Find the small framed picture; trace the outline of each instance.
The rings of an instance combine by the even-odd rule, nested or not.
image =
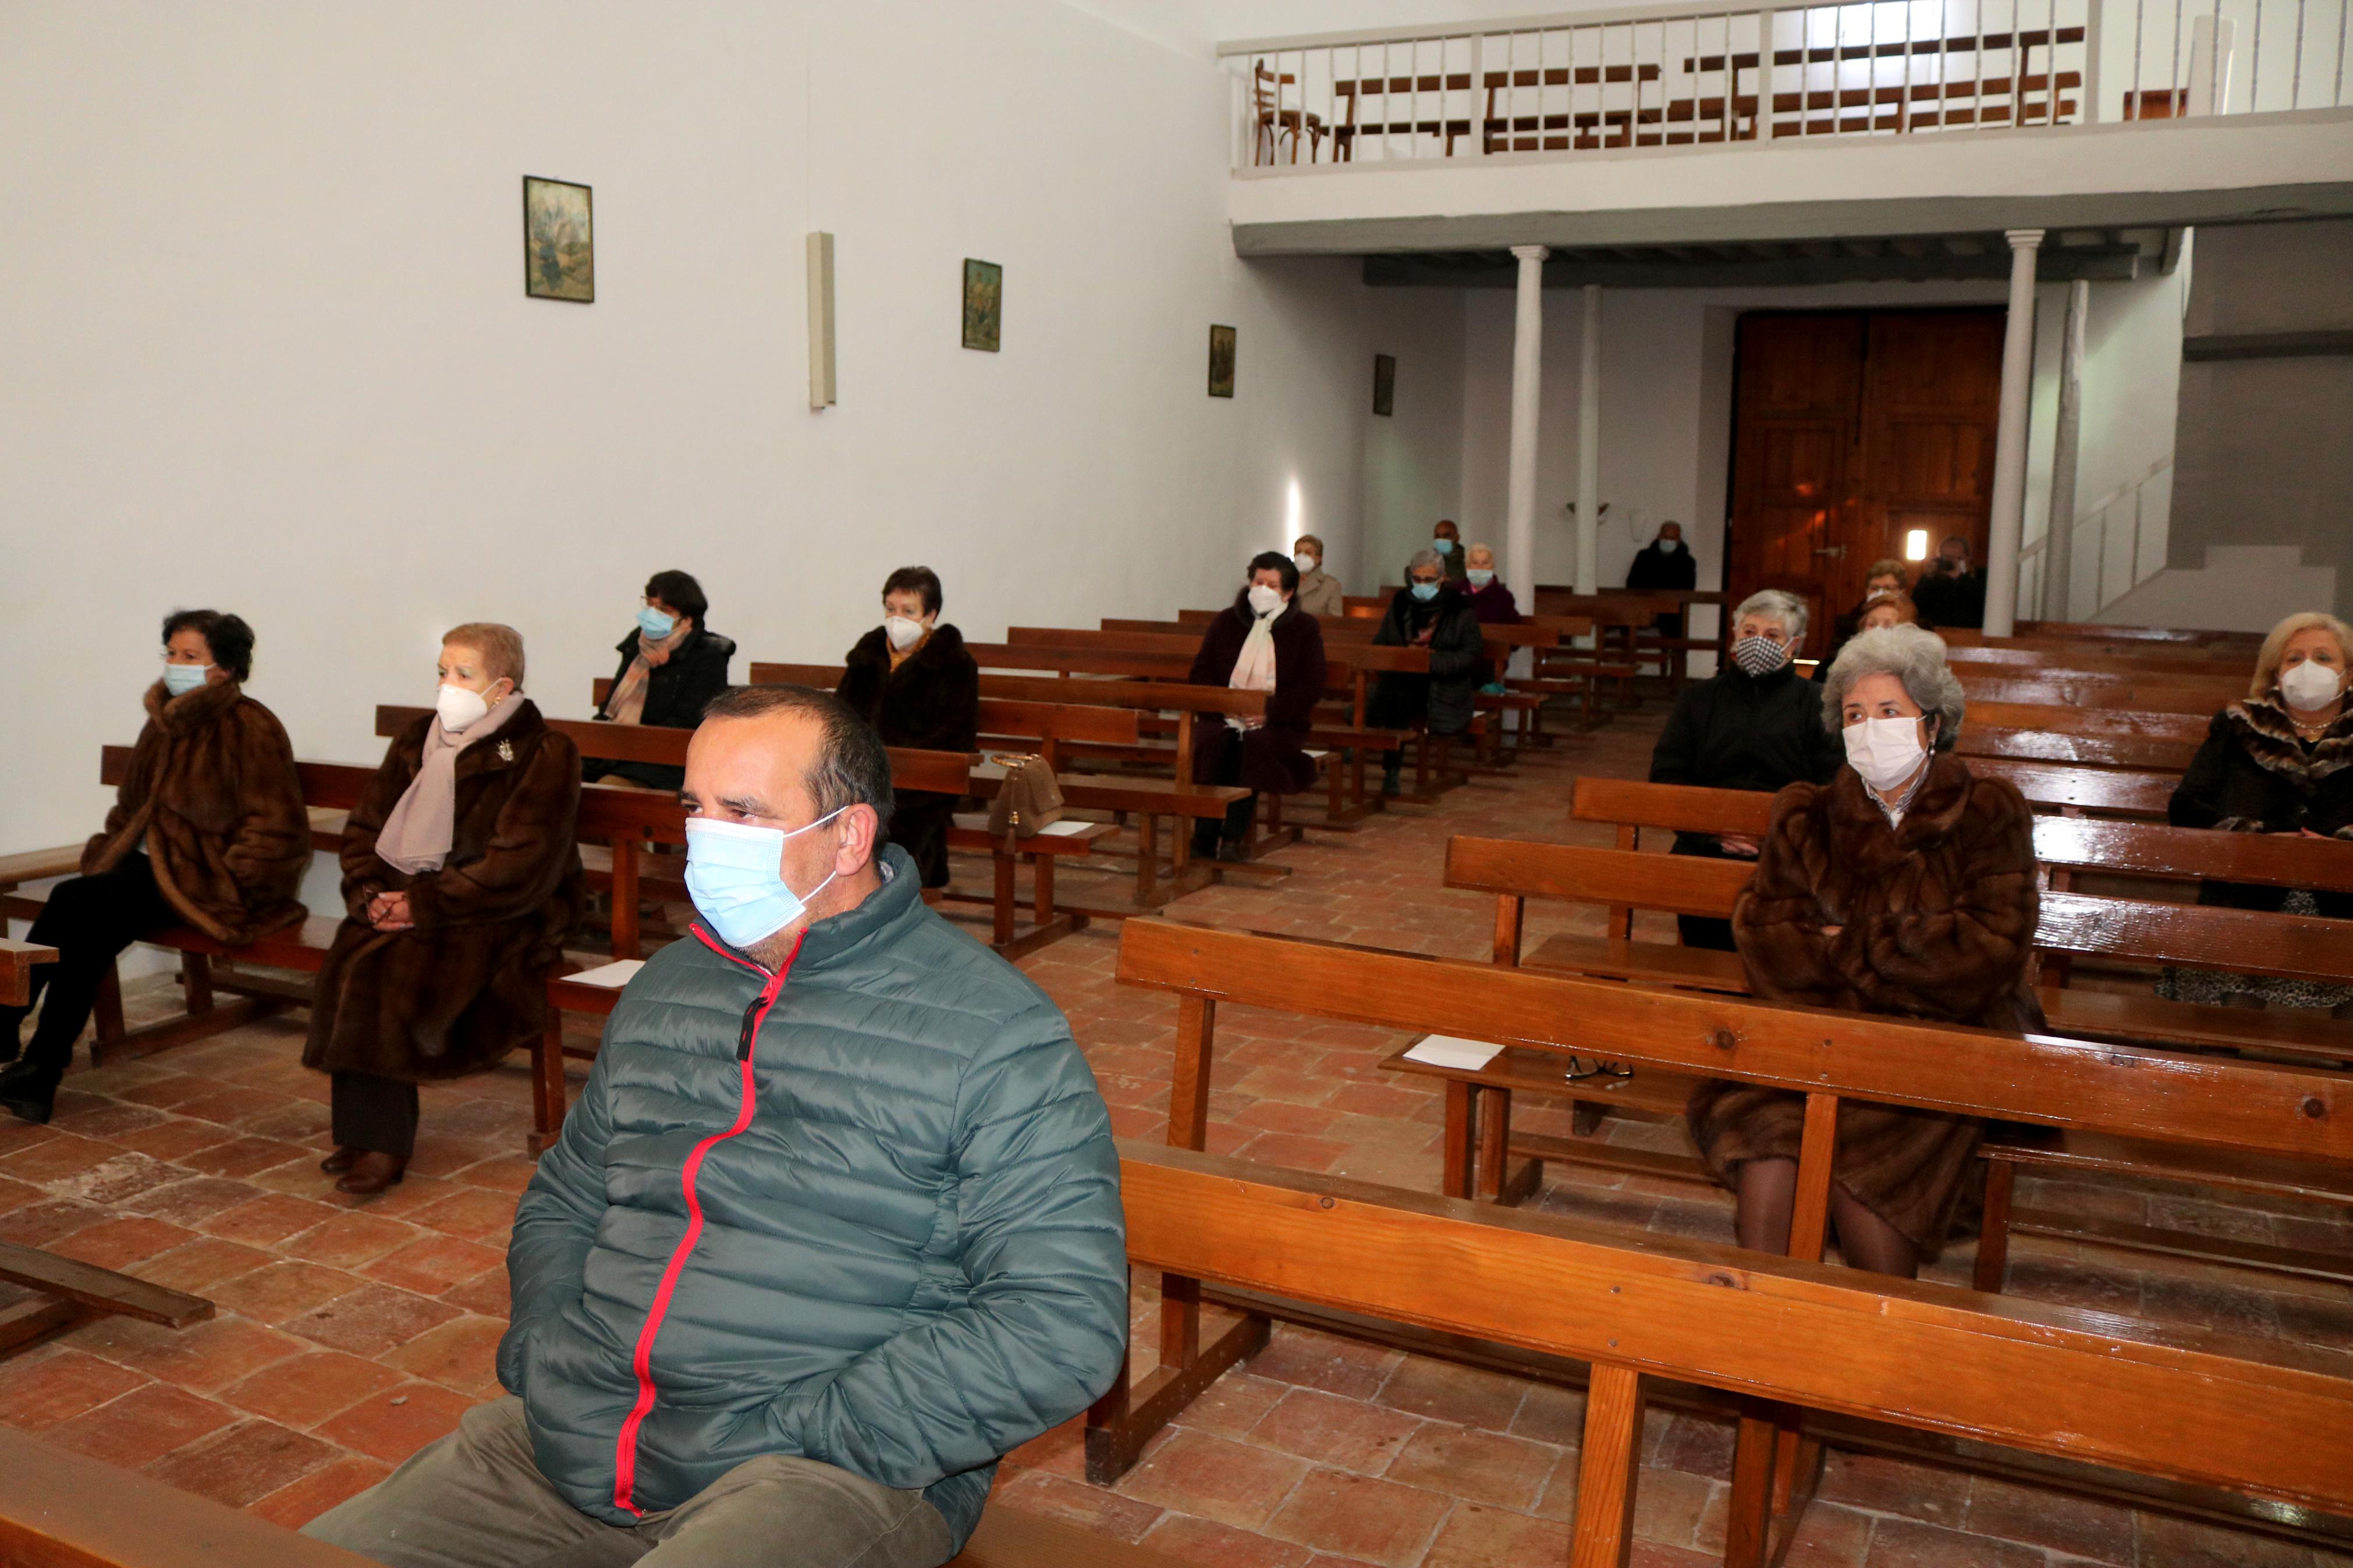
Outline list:
[[[1214,397],[1232,398],[1235,394],[1237,329],[1231,326],[1212,324],[1208,330],[1208,395]]]
[[[1002,265],[967,258],[964,262],[962,326],[962,346],[975,351],[1000,352]]]
[[[583,302],[595,301],[592,191],[587,185],[532,176],[522,177],[526,292],[529,297]]]
[[[1374,370],[1372,412],[1377,416],[1393,416],[1396,360],[1392,355],[1377,353],[1374,357]]]

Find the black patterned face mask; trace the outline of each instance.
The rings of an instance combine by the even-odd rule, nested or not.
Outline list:
[[[1767,637],[1753,636],[1736,640],[1731,651],[1734,663],[1753,678],[1760,678],[1778,668],[1788,657],[1788,646]]]

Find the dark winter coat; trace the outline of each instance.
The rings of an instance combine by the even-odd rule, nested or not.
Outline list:
[[[998,1457],[1085,1409],[1124,1369],[1129,1314],[1119,1166],[1105,1104],[1060,1011],[1037,985],[923,906],[905,852],[886,847],[884,885],[852,910],[812,924],[784,973],[773,975],[701,931],[658,952],[620,994],[586,1086],[519,1203],[509,1249],[512,1321],[497,1354],[500,1381],[522,1400],[537,1468],[574,1507],[610,1525],[683,1503],[744,1461],[766,1454],[809,1457],[893,1489],[923,1489],[960,1547],[979,1517]]]
[[[2296,733],[2287,711],[2272,700],[2251,699],[2231,704],[2216,715],[2203,742],[2170,800],[2168,817],[2176,826],[2228,831],[2295,834],[2304,829],[2339,839],[2353,839],[2353,711],[2342,715],[2316,742],[2307,744]],[[2288,889],[2209,881],[2200,888],[2200,903],[2277,911],[2287,899]],[[2353,916],[2353,895],[2321,892],[2314,894],[2322,913],[2339,918]]]
[[[1735,907],[1734,931],[1753,993],[1769,1000],[2022,1032],[2046,1026],[2027,977],[2039,907],[2031,809],[2008,781],[1974,779],[1958,756],[1938,753],[1900,826],[1893,829],[1856,773],[1844,768],[1828,787],[1797,784],[1779,793],[1755,875]],[[1933,1258],[1956,1224],[1973,1226],[1982,1121],[1846,1100],[1841,1110],[1833,1175],[1842,1186]],[[1729,1186],[1746,1159],[1798,1157],[1803,1121],[1802,1095],[1719,1079],[1695,1090],[1687,1112],[1693,1135],[1713,1171]]]
[[[1495,624],[1518,625],[1523,618],[1512,592],[1499,578],[1492,578],[1484,588],[1466,589],[1465,595],[1482,626]]]
[[[886,630],[877,626],[849,651],[836,693],[875,729],[888,746],[970,753],[977,745],[978,668],[955,625],[937,625],[921,645],[893,670]],[[895,796],[890,837],[913,858],[925,887],[945,886],[949,877],[946,838],[958,797],[919,792],[899,792]]]
[[[144,695],[148,718],[103,828],[84,847],[79,868],[87,876],[110,870],[136,850],[147,851],[158,889],[183,920],[218,942],[241,944],[300,923],[307,916],[298,892],[311,853],[308,816],[289,739],[274,715],[231,681],[209,683],[175,699],[159,680]]]
[[[1457,735],[1468,729],[1474,713],[1476,688],[1489,678],[1480,622],[1468,599],[1450,582],[1428,603],[1415,599],[1408,587],[1397,591],[1372,641],[1378,646],[1412,647],[1424,626],[1433,627],[1429,642],[1430,674],[1384,672],[1379,676],[1369,708],[1368,721],[1377,728],[1406,728],[1426,720],[1430,734]]]
[[[1979,628],[1983,624],[1988,589],[1987,575],[1982,568],[1962,574],[1943,574],[1933,566],[1920,574],[1910,593],[1924,627]]]
[[[581,762],[574,742],[549,729],[535,705],[527,700],[498,731],[459,754],[451,848],[441,869],[411,876],[381,860],[375,849],[383,824],[418,772],[431,716],[416,721],[390,743],[385,761],[347,822],[342,849],[343,893],[347,912],[318,979],[303,1061],[311,1068],[412,1080],[446,1079],[487,1068],[538,1037],[544,1023],[546,982],[581,914],[584,879],[575,840]],[[386,890],[407,893],[413,929],[377,932],[364,918],[369,900]]]
[[[1726,661],[1719,675],[1688,685],[1672,709],[1653,751],[1648,782],[1771,793],[1795,783],[1827,784],[1840,773],[1845,762],[1842,742],[1825,726],[1820,689],[1799,677],[1788,661],[1760,679]],[[1684,834],[1675,841],[1681,853],[1715,854],[1713,837]]]
[[[1668,552],[1655,541],[1636,553],[1630,567],[1626,585],[1629,590],[1689,590],[1696,587],[1696,563],[1688,545]]]
[[[729,687],[729,663],[737,647],[734,641],[698,626],[662,664],[649,670],[640,724],[691,730],[699,725],[705,706]],[[683,767],[671,764],[589,758],[582,776],[589,782],[617,777],[648,787],[673,792],[683,785]],[[639,635],[635,629],[616,647],[621,658],[613,682],[617,688],[638,653]]]
[[[1271,628],[1276,661],[1276,688],[1267,698],[1265,724],[1254,729],[1238,731],[1213,715],[1204,715],[1196,734],[1193,770],[1194,783],[1216,784],[1228,749],[1240,747],[1238,783],[1255,791],[1289,795],[1310,787],[1316,769],[1303,748],[1326,682],[1326,661],[1320,623],[1293,601],[1275,617]],[[1229,610],[1208,626],[1188,676],[1190,685],[1227,687],[1255,616],[1244,590]]]

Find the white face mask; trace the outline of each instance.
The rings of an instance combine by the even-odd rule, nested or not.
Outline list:
[[[2343,679],[2333,667],[2307,661],[2284,669],[2278,678],[2279,688],[2289,707],[2299,711],[2309,711],[2325,707],[2343,690]]]
[[[888,640],[894,650],[904,651],[915,644],[923,636],[925,628],[921,621],[895,615],[886,616],[884,627]]]
[[[491,705],[484,696],[463,687],[444,684],[439,687],[436,705],[443,729],[452,734],[460,733],[488,715]]]
[[[1893,790],[1907,782],[1920,767],[1926,752],[1918,737],[1922,721],[1914,718],[1872,718],[1843,728],[1842,736],[1849,763],[1870,786],[1883,793]]]
[[[1657,541],[1658,547],[1662,552],[1671,553],[1677,552],[1683,548],[1682,542],[1678,539],[1668,539],[1662,538]]]
[[[1319,568],[1320,561],[1318,557],[1311,553],[1302,552],[1294,554],[1293,559],[1295,566],[1303,575],[1312,574]]]
[[[1248,600],[1256,615],[1263,616],[1281,609],[1284,602],[1280,590],[1262,584],[1251,585],[1248,591]]]

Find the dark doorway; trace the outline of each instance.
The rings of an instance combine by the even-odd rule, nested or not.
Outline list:
[[[1949,310],[1750,312],[1738,321],[1726,584],[1736,597],[1767,586],[1789,588],[1813,599],[1816,624],[1857,602],[1872,561],[1905,555],[1906,536],[1919,530],[1930,557],[1948,534],[1968,539],[1976,563],[1982,563],[1989,506],[2006,313],[2001,308]]]

